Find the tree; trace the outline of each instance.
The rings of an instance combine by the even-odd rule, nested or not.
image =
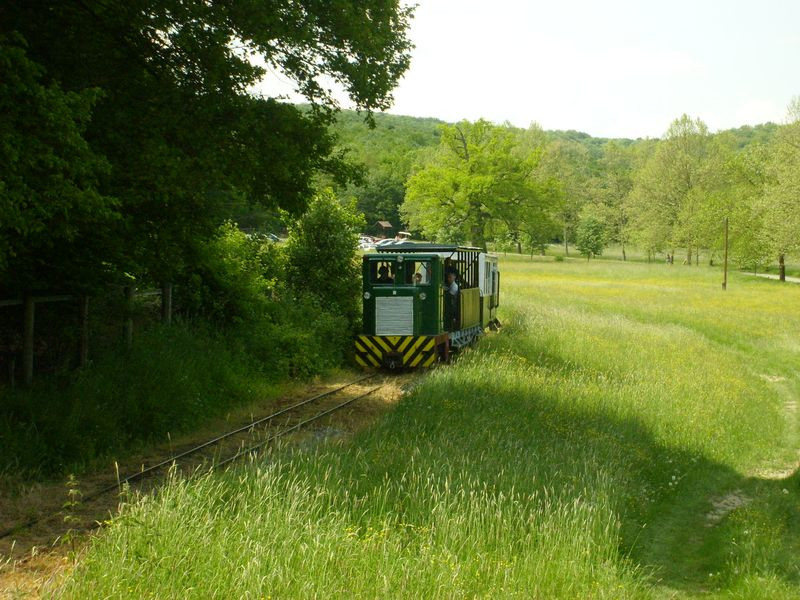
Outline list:
[[[779,129],[772,150],[772,157],[768,164],[768,171],[770,180],[765,189],[763,209],[765,233],[769,247],[778,258],[781,280],[785,282],[785,258],[787,254],[800,251],[800,97],[796,97],[789,106],[787,123]]]
[[[0,38],[0,192],[0,278],[4,295],[26,293],[47,289],[55,282],[66,281],[74,287],[91,287],[92,281],[100,278],[113,244],[104,234],[115,222],[116,199],[99,192],[100,182],[108,173],[108,163],[94,152],[82,136],[93,106],[99,95],[97,91],[65,92],[55,83],[44,85],[43,70],[27,57],[24,40],[15,35]]]
[[[601,215],[606,227],[607,241],[621,244],[623,260],[627,260],[626,245],[630,242],[631,236],[629,213],[626,206],[626,200],[633,187],[633,159],[630,149],[624,148],[612,140],[606,144],[604,148],[603,157],[600,162],[600,173],[596,188],[596,192]]]
[[[569,243],[573,236],[579,219],[581,208],[590,201],[591,160],[587,148],[579,142],[571,140],[555,139],[547,143],[537,175],[543,179],[549,179],[557,185],[556,204],[554,213],[560,225],[565,252],[569,255]]]
[[[601,255],[606,245],[606,232],[605,225],[602,218],[593,213],[593,211],[584,211],[581,216],[576,233],[576,247],[581,254],[586,256],[588,261],[593,256],[597,256]]]
[[[100,195],[117,198],[116,225],[110,235],[125,252],[107,258],[109,279],[127,272],[139,278],[164,279],[193,261],[193,245],[211,236],[228,215],[231,199],[245,194],[251,203],[301,214],[312,192],[312,177],[326,171],[340,184],[355,178],[356,174],[334,150],[334,139],[327,128],[337,106],[324,81],[333,79],[345,89],[358,108],[370,112],[390,106],[392,89],[409,65],[411,44],[405,34],[413,11],[392,0],[343,1],[334,3],[298,3],[284,0],[256,3],[227,2],[177,3],[167,0],[136,2],[84,0],[58,3],[35,0],[4,4],[0,10],[0,34],[19,33],[28,41],[27,58],[44,68],[44,87],[56,83],[66,92],[79,94],[91,89],[101,90],[82,135],[92,152],[110,163],[109,174],[97,183]],[[307,110],[247,93],[270,70],[282,72],[313,105]]]
[[[289,237],[285,245],[286,263],[286,281],[289,287],[299,293],[313,296],[332,313],[344,316],[354,329],[360,317],[360,265],[356,258],[358,243],[358,233],[364,226],[363,215],[357,212],[354,205],[346,206],[339,203],[331,191],[327,190],[314,197],[305,213],[290,228]]]
[[[405,201],[400,211],[411,227],[434,239],[447,239],[454,242],[470,241],[473,245],[484,247],[492,221],[500,220],[510,221],[509,210],[531,194],[528,184],[529,168],[521,158],[512,152],[516,140],[509,127],[493,125],[486,121],[480,120],[474,123],[464,121],[452,126],[442,126],[440,146],[435,150],[423,156],[420,164],[408,180]]]
[[[671,124],[663,141],[655,147],[655,151],[636,175],[628,203],[635,220],[635,227],[640,232],[639,241],[650,250],[658,251],[669,247],[682,246],[687,247],[687,262],[691,264],[693,250],[698,249],[702,242],[698,213],[715,180],[709,173],[709,133],[706,125],[700,120],[683,115]]]

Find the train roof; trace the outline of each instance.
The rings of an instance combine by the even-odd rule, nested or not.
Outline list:
[[[465,246],[450,244],[442,244],[426,242],[400,242],[402,243],[389,244],[375,248],[376,252],[383,253],[412,252],[425,253],[450,252],[460,251],[485,252],[484,248]]]

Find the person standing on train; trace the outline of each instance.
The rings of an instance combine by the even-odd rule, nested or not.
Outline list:
[[[456,281],[456,273],[452,271],[448,271],[445,276],[445,318],[447,329],[451,331],[459,330],[459,311],[460,307],[459,296],[459,287]]]

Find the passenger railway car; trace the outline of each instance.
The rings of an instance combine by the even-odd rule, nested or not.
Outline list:
[[[404,242],[381,247],[374,253],[364,255],[362,271],[363,287],[363,331],[355,339],[355,359],[362,367],[429,367],[441,360],[448,360],[452,351],[470,344],[488,328],[499,328],[497,316],[500,294],[500,278],[497,257],[479,248],[428,243]],[[452,273],[458,286],[458,295],[453,295],[446,287],[448,273]]]

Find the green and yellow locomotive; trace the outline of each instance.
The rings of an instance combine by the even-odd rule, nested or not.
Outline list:
[[[429,367],[441,360],[448,360],[452,351],[462,348],[484,333],[485,329],[499,327],[496,313],[499,302],[500,276],[497,257],[479,248],[437,244],[404,242],[379,247],[377,252],[364,255],[362,271],[363,283],[363,332],[355,339],[355,359],[362,367]]]

